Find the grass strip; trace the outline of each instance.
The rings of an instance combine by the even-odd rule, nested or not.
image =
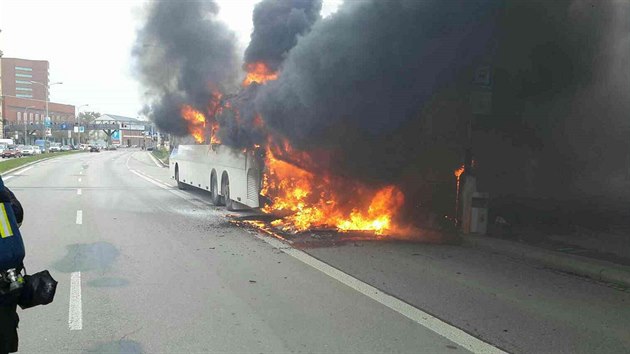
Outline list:
[[[163,148],[159,148],[161,149],[154,149],[152,152],[153,155],[164,163],[167,164],[169,163],[169,155],[170,155],[168,150]]]
[[[37,155],[18,158],[10,158],[0,159],[0,174],[5,172],[32,162],[48,158],[63,156],[76,153],[80,153],[82,151],[65,151],[61,152],[49,153]]]

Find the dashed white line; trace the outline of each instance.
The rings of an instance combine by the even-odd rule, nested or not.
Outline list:
[[[80,170],[79,175],[82,175],[83,173],[83,171],[81,171]]]
[[[81,225],[82,223],[82,210],[77,210],[76,217],[76,224]]]
[[[78,182],[81,182],[82,180],[83,179],[79,177],[78,180]]]
[[[70,330],[82,330],[82,310],[81,287],[81,272],[71,272],[70,285],[69,310],[68,324]]]
[[[83,189],[79,188],[77,190],[77,195],[82,195],[82,190]]]

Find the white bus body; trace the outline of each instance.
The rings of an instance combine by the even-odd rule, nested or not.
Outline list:
[[[169,167],[171,175],[177,182],[180,189],[184,189],[190,186],[209,191],[212,196],[212,200],[215,205],[225,204],[229,210],[239,209],[245,207],[256,208],[260,206],[259,196],[261,187],[262,163],[260,159],[256,157],[255,151],[241,151],[222,145],[214,144],[210,145],[179,145],[173,150],[169,159]]]

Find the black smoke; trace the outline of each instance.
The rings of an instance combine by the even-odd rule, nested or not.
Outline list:
[[[498,195],[526,195],[533,193],[557,197],[585,191],[576,183],[584,179],[593,182],[604,175],[606,183],[588,184],[599,193],[610,187],[610,175],[630,171],[628,106],[630,102],[628,95],[628,3],[621,1],[560,0],[556,1],[467,1],[367,0],[345,2],[337,13],[316,23],[289,53],[280,71],[280,78],[263,86],[257,96],[257,109],[274,132],[288,138],[294,146],[305,150],[328,149],[333,157],[328,168],[338,174],[376,185],[398,183],[405,186],[410,200],[425,200],[429,203],[443,203],[437,209],[452,209],[452,199],[444,196],[453,189],[453,170],[462,162],[464,148],[468,145],[467,125],[473,121],[473,148],[480,178],[480,189]],[[474,91],[491,91],[492,103],[490,112],[474,114]],[[473,81],[476,69],[489,66],[493,78],[485,88]]]
[[[182,136],[188,134],[186,122],[181,118],[180,109],[182,104],[188,104],[207,114],[209,102],[214,91],[222,92],[234,88],[240,74],[235,35],[223,24],[216,19],[219,9],[213,0],[189,0],[185,1],[161,0],[151,2],[146,9],[146,21],[138,32],[133,51],[136,73],[145,90],[145,96],[150,103],[146,105],[143,111],[162,131]]]
[[[329,168],[336,173],[376,184],[398,183],[405,175],[430,165],[431,155],[445,152],[447,156],[435,157],[444,165],[453,165],[456,153],[443,146],[427,146],[423,136],[423,111],[432,100],[455,100],[455,106],[461,106],[457,99],[462,81],[462,75],[482,59],[490,47],[499,7],[495,1],[453,1],[349,1],[343,4],[337,13],[315,24],[310,33],[304,36],[288,55],[278,80],[262,87],[257,99],[257,107],[272,130],[289,138],[293,145],[303,150],[330,149],[334,157]],[[454,131],[457,121],[451,119],[446,128]],[[449,134],[446,138],[454,140],[456,136]],[[457,141],[447,141],[456,147]],[[425,166],[419,166],[419,159]]]
[[[253,22],[254,26],[250,42],[245,52],[243,68],[247,70],[247,63],[261,62],[265,63],[272,73],[278,71],[289,51],[296,45],[299,36],[305,35],[319,18],[322,5],[322,0],[264,0],[256,5],[253,15]],[[219,137],[223,143],[240,149],[266,143],[267,132],[258,124],[260,120],[255,104],[255,99],[259,91],[260,84],[254,83],[249,86],[226,98],[224,102],[225,107],[217,118],[220,124]]]
[[[250,63],[262,61],[274,72],[278,70],[289,50],[295,46],[300,35],[304,35],[319,18],[322,5],[322,0],[264,0],[256,5],[253,15],[253,21],[254,29],[251,35],[251,40],[245,52],[244,59],[245,63]]]

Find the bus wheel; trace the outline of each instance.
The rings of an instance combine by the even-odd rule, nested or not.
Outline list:
[[[230,196],[229,179],[225,178],[223,182],[223,187],[222,189],[225,202],[226,208],[229,211],[235,211],[234,206]]]
[[[221,197],[219,193],[216,177],[213,175],[211,178],[211,200],[213,204],[213,205],[218,206],[222,205]]]
[[[184,183],[180,182],[179,175],[179,170],[177,165],[175,168],[175,177],[177,184],[177,188],[181,190],[185,190],[186,189],[186,185]]]

